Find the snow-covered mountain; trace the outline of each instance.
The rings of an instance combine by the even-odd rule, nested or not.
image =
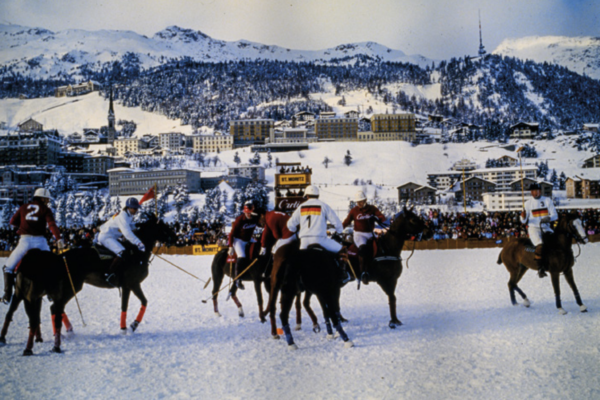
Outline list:
[[[583,75],[584,74],[595,79],[600,79],[600,37],[588,37],[534,36],[515,39],[506,39],[492,52],[495,54],[513,57],[525,60],[531,60],[540,63],[546,62],[563,66],[573,71]]]
[[[423,66],[431,64],[431,60],[419,55],[407,55],[399,50],[394,50],[373,42],[343,44],[333,48],[315,51],[295,50],[274,46],[265,45],[244,40],[230,42],[213,39],[202,32],[171,26],[157,33],[151,38],[129,31],[102,30],[98,31],[70,30],[55,32],[39,28],[32,28],[15,25],[0,25],[0,64],[26,76],[43,79],[61,77],[78,78],[80,69],[84,67],[97,71],[106,63],[125,60],[139,64],[141,68],[151,68],[173,59],[188,57],[195,61],[216,62],[262,59],[284,61],[351,62],[359,58],[385,61],[406,62]]]

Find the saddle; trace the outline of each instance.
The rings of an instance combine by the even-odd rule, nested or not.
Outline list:
[[[372,252],[373,258],[377,257],[378,256],[379,246],[377,245],[377,241],[372,239],[368,239],[366,246],[372,246]],[[348,255],[352,257],[357,257],[358,255],[358,248],[353,242],[348,249]]]
[[[246,253],[251,260],[252,256],[255,250],[255,246],[260,244],[258,243],[260,242],[250,242],[250,243],[246,245]],[[237,255],[234,251],[234,254],[230,256],[230,255],[227,256],[226,263],[235,263],[237,259]]]
[[[98,252],[99,257],[102,261],[107,260],[111,260],[115,258],[115,254],[107,248],[98,243],[96,243],[91,247]]]

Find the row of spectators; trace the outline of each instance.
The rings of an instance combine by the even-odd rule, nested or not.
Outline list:
[[[515,211],[505,212],[472,212],[468,213],[450,212],[444,212],[434,209],[423,211],[419,214],[425,221],[428,231],[427,235],[422,235],[418,240],[469,239],[498,239],[504,237],[516,237],[527,236],[526,227],[521,224],[519,218],[520,212]],[[182,224],[175,222],[170,224],[171,228],[177,233],[178,239],[176,246],[204,245],[222,243],[226,239],[225,228],[222,224],[200,221],[194,224],[190,223]],[[91,244],[98,232],[97,226],[75,229],[60,228],[65,244],[69,247],[77,247]],[[600,209],[584,209],[578,211],[585,229],[588,235],[600,234]],[[1,228],[0,233],[0,251],[11,251],[17,244],[19,237],[14,229]],[[50,247],[55,247],[54,240],[48,232]],[[567,211],[559,210],[559,214]]]

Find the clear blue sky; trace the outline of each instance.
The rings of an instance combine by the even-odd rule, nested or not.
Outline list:
[[[439,59],[476,53],[479,44],[478,11],[481,11],[484,44],[489,53],[504,39],[531,36],[600,36],[600,1],[592,0],[396,0],[119,0],[0,0],[0,23],[46,28],[55,31],[73,28],[91,30],[109,29],[130,30],[149,36],[171,25],[198,30],[216,39],[231,41],[243,39],[261,43],[295,49],[310,50],[324,49],[346,43],[372,41],[409,54],[421,54],[427,57]]]

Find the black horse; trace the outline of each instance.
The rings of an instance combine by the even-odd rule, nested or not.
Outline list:
[[[402,325],[401,321],[397,318],[396,309],[396,301],[395,290],[403,269],[400,254],[406,239],[410,236],[417,235],[425,230],[425,223],[410,209],[404,207],[402,211],[395,216],[387,232],[376,240],[377,252],[369,263],[369,281],[375,281],[382,289],[388,297],[389,301],[389,307],[391,319],[388,327],[393,328]],[[359,264],[357,256],[349,253],[351,265],[358,266]],[[372,246],[372,242],[370,240],[367,245]]]
[[[268,283],[263,276],[267,274],[265,270],[268,261],[267,257],[259,256],[260,248],[260,244],[256,243],[253,245],[248,245],[249,249],[247,252],[250,256],[251,263],[249,265],[247,271],[239,271],[241,275],[240,279],[243,281],[252,281],[256,292],[257,299],[259,310],[259,316],[261,322],[265,322],[263,310],[263,299],[261,287],[261,283],[265,281],[268,290]],[[218,307],[218,301],[217,297],[222,283],[225,276],[236,277],[232,276],[235,270],[234,266],[235,262],[227,262],[228,254],[228,249],[221,249],[215,256],[211,265],[211,269],[213,282],[212,296],[214,312],[217,316],[221,316]],[[235,285],[231,285],[230,296],[233,300],[238,308],[238,315],[244,318],[244,312],[243,307],[237,296],[238,287]]]
[[[573,292],[581,312],[587,312],[587,308],[582,301],[573,277],[573,268],[575,260],[572,249],[572,240],[575,239],[579,243],[584,244],[588,242],[587,235],[577,213],[561,215],[554,233],[544,235],[544,258],[546,259],[555,295],[556,306],[560,314],[568,313],[561,306],[559,275],[562,273]],[[538,265],[534,257],[533,247],[529,239],[523,238],[507,243],[499,255],[497,262],[499,264],[503,263],[510,274],[508,285],[511,301],[514,306],[518,304],[515,297],[515,291],[522,297],[524,306],[529,307],[530,303],[525,294],[517,285],[528,269],[537,270]]]
[[[277,287],[271,291],[269,310],[273,316],[276,296],[279,287],[281,292],[281,307],[280,318],[287,343],[291,350],[296,348],[289,324],[289,314],[295,299],[300,295],[300,286],[309,294],[315,295],[320,303],[323,313],[327,331],[327,338],[334,338],[332,324],[344,342],[344,347],[353,347],[353,343],[344,330],[341,323],[340,308],[340,298],[343,273],[336,255],[323,249],[319,246],[311,246],[306,250],[298,251],[298,242],[281,247],[274,256],[274,264],[279,265],[276,273],[274,265],[272,279],[276,281]],[[316,333],[321,330],[315,322],[313,329]],[[310,298],[308,295],[305,299],[305,307]]]
[[[101,258],[96,247],[71,249],[60,255],[45,251],[37,250],[29,251],[21,261],[17,275],[22,272],[23,278],[16,280],[16,290],[5,318],[4,326],[0,335],[0,342],[6,341],[6,334],[13,315],[22,300],[31,302],[38,299],[41,305],[41,297],[46,294],[54,302],[51,306],[52,321],[55,334],[54,352],[60,352],[62,323],[66,316],[64,312],[65,306],[86,283],[102,288],[111,289],[115,287],[106,282],[105,274],[112,261],[112,258]],[[147,249],[144,253],[132,249],[130,255],[126,257],[126,264],[117,280],[117,286],[122,288],[121,330],[126,333],[126,319],[129,296],[132,291],[140,299],[142,306],[136,319],[131,325],[131,329],[135,331],[142,319],[148,302],[141,288],[141,283],[148,275],[148,266],[152,250],[157,242],[169,243],[176,241],[176,235],[167,225],[152,215],[148,215],[146,221],[139,224],[135,232]],[[57,277],[52,279],[47,278],[48,273]],[[33,272],[25,275],[28,270]]]

